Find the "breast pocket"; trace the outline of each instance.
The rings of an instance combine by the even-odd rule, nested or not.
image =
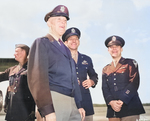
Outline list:
[[[126,73],[124,72],[126,71],[128,67],[127,63],[126,65],[122,65],[117,71],[117,73]]]

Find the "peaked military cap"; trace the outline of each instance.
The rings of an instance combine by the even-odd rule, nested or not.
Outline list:
[[[65,33],[63,34],[62,39],[64,42],[68,40],[67,39],[71,36],[75,35],[79,37],[77,38],[80,38],[81,33],[79,29],[74,27],[67,29]]]
[[[59,5],[57,6],[50,12],[46,14],[44,19],[46,23],[50,17],[61,16],[67,17],[66,18],[67,20],[71,19],[69,17],[69,12],[67,7],[63,5]]]
[[[122,47],[123,47],[125,43],[124,39],[118,36],[114,35],[109,37],[105,40],[105,46],[108,47],[112,46],[113,45],[118,45]]]
[[[27,56],[28,56],[30,48],[26,45],[24,44],[16,44],[15,46],[15,50],[16,48],[20,48],[26,51]]]

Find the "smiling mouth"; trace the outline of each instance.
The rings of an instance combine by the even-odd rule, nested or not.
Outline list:
[[[64,26],[58,26],[63,29],[66,27]]]
[[[71,45],[76,46],[78,44],[73,44]]]
[[[112,51],[112,53],[117,53],[119,51]]]

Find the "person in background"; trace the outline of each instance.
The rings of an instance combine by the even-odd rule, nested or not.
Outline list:
[[[105,40],[105,44],[112,58],[112,62],[103,68],[102,81],[102,89],[104,98],[107,105],[107,116],[109,119],[109,121],[139,121],[139,115],[145,113],[145,111],[140,100],[138,93],[138,91],[140,80],[138,68],[138,64],[134,59],[124,58],[122,57],[121,53],[122,53],[125,42],[123,38],[114,35],[109,37]]]
[[[79,29],[74,27],[70,27],[72,28],[67,29],[62,38],[65,44],[69,49],[71,51],[71,55],[74,60],[76,69],[77,77],[79,86],[81,91],[82,99],[82,105],[86,113],[86,116],[84,121],[93,121],[93,116],[94,112],[93,107],[92,100],[89,88],[92,87],[94,88],[96,85],[98,80],[98,76],[93,67],[93,64],[91,58],[89,56],[82,54],[79,51],[78,53],[78,48],[80,44],[79,38],[80,40],[81,33]],[[88,78],[87,76],[88,74]]]
[[[15,48],[15,52],[14,57],[15,55],[15,60],[19,62],[19,64],[14,66],[7,69],[3,72],[0,72],[0,82],[9,80],[9,86],[7,89],[7,94],[5,100],[5,109],[6,115],[5,120],[10,121],[34,121],[35,117],[35,103],[33,98],[29,90],[27,82],[27,63],[28,59],[27,57],[29,52],[29,48],[27,45],[21,44],[17,44]]]
[[[83,120],[85,116],[85,112],[81,105],[81,101],[82,99],[80,89],[77,80],[75,66],[69,50],[64,44],[61,39],[62,35],[65,33],[67,24],[67,20],[69,20],[69,14],[68,9],[66,6],[62,5],[58,5],[50,12],[46,14],[44,19],[47,24],[49,28],[49,33],[44,37],[39,38],[34,41],[30,50],[28,68],[28,84],[36,104],[37,104],[38,110],[41,116],[44,117],[44,120],[49,121],[81,121],[81,117]]]

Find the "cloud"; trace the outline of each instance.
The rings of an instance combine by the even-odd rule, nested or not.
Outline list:
[[[148,0],[132,0],[132,1],[134,4],[137,10],[140,10],[146,7],[149,7],[150,5],[150,1]]]
[[[136,44],[141,43],[147,43],[149,40],[150,42],[149,31],[140,29],[131,29],[129,26],[126,30],[126,33],[130,34],[134,36],[134,41]]]
[[[113,29],[113,24],[111,23],[107,23],[105,27],[107,31],[108,30]]]
[[[102,4],[102,0],[87,0],[86,2],[83,0],[79,0],[81,1],[72,1],[70,5],[68,5],[70,9],[70,18],[71,18],[69,22],[68,27],[72,26],[76,26],[82,28],[82,30],[85,30],[90,27],[94,24],[95,25],[99,25],[99,19],[101,19],[102,15],[101,10]]]
[[[143,37],[141,38],[135,39],[135,43],[145,43],[149,41],[150,43],[150,37],[144,38]]]

